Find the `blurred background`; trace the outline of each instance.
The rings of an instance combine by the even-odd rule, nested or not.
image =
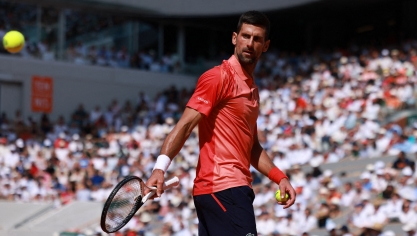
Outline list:
[[[269,51],[262,56],[255,71],[255,81],[259,88],[261,100],[258,127],[260,141],[276,165],[286,172],[298,194],[296,204],[287,210],[276,204],[273,196],[278,187],[252,168],[253,188],[256,194],[254,205],[259,235],[416,235],[417,225],[417,112],[416,108],[417,88],[417,0],[323,0],[203,1],[181,0],[174,1],[92,0],[0,0],[0,37],[10,30],[18,30],[24,34],[26,42],[24,49],[18,54],[10,54],[0,47],[0,235],[106,235],[98,226],[104,201],[117,182],[127,175],[137,175],[145,180],[150,174],[164,139],[179,119],[201,73],[229,58],[233,52],[231,37],[241,13],[250,10],[261,10],[271,20],[271,45]],[[167,174],[180,176],[181,186],[168,191],[160,198],[142,208],[126,227],[112,235],[177,236],[197,235],[197,220],[191,193],[199,151],[197,130],[194,131],[171,166]]]

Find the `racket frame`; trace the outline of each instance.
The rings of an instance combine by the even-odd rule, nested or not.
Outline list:
[[[106,217],[109,209],[114,198],[120,189],[128,182],[135,179],[141,182],[143,182],[141,179],[135,176],[127,176],[115,186],[105,203],[103,209],[100,222],[102,230],[107,233],[112,233],[117,231],[124,227],[136,213],[139,208],[144,204],[141,197],[138,197],[135,202],[131,210],[127,216],[120,225],[119,225],[111,231],[108,231],[105,223],[106,221]],[[141,183],[141,192],[143,192],[143,188]]]
[[[156,193],[156,187],[152,187],[149,193],[142,197],[137,197],[133,206],[129,213],[122,222],[121,224],[116,227],[111,231],[107,230],[106,223],[106,217],[109,209],[114,198],[120,189],[128,182],[135,179],[144,184],[140,184],[142,194],[144,191],[143,187],[146,187],[142,179],[136,176],[127,176],[121,181],[117,184],[110,194],[105,203],[102,211],[100,223],[102,230],[107,233],[113,233],[119,230],[125,226],[136,213],[141,206],[151,197]],[[178,177],[173,177],[165,182],[163,189],[165,190],[169,188],[177,186],[179,183]]]

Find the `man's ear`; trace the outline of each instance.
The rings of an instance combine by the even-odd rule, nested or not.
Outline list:
[[[237,37],[237,33],[235,32],[233,32],[232,37],[232,44],[236,46]]]
[[[265,44],[263,48],[263,52],[266,52],[268,49],[270,44],[270,40],[267,40],[265,43]]]

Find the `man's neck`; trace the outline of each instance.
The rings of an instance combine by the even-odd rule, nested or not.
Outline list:
[[[256,64],[256,63],[253,65],[243,65],[241,62],[241,66],[244,71],[253,78],[254,77],[253,75]]]

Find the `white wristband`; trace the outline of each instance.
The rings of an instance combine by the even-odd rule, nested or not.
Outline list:
[[[166,172],[171,162],[171,160],[169,156],[161,154],[163,155],[159,155],[156,162],[154,167],[153,170],[157,169],[164,170],[162,171]]]

